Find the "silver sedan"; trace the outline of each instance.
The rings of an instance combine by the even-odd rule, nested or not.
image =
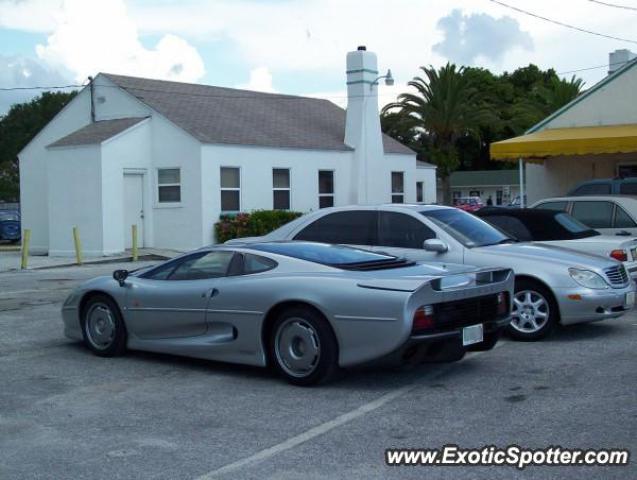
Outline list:
[[[298,239],[355,245],[409,258],[417,261],[461,263],[486,267],[494,266],[513,269],[516,276],[512,320],[509,333],[519,340],[536,340],[547,336],[557,323],[567,324],[602,320],[621,316],[633,307],[635,299],[635,285],[620,262],[612,259],[558,247],[528,242],[518,242],[479,218],[455,208],[430,205],[397,205],[337,207],[319,210],[299,218],[262,238],[238,240],[243,242],[269,240]]]
[[[467,349],[488,350],[497,342],[500,330],[510,322],[510,301],[513,291],[513,273],[508,269],[481,269],[449,265],[423,265],[390,255],[333,245],[307,242],[275,242],[245,246],[205,248],[155,266],[132,272],[118,270],[110,277],[95,278],[80,285],[65,301],[62,310],[65,336],[84,342],[98,356],[120,355],[128,348],[262,366],[271,365],[291,383],[307,385],[326,380],[340,367],[346,367],[382,358],[416,362],[428,358],[459,360]]]

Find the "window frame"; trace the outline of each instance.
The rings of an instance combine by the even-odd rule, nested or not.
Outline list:
[[[155,186],[156,184],[155,193],[155,206],[158,208],[167,208],[181,206],[183,201],[182,194],[182,182],[181,167],[175,166],[169,167],[155,167]],[[179,187],[179,201],[161,201],[159,192],[161,187],[175,187],[175,186]],[[179,183],[160,183],[159,178],[159,174],[160,170],[177,170],[179,173]]]
[[[390,178],[390,187],[391,203],[404,204],[405,202],[405,171],[391,171]],[[394,174],[400,174],[402,179],[401,184],[402,189],[399,193],[398,191],[394,192]],[[401,201],[395,201],[394,197],[401,197]]]
[[[424,203],[424,181],[417,181],[416,184],[416,203]]]
[[[155,281],[196,281],[203,280],[208,281],[215,278],[226,278],[237,254],[237,252],[233,250],[208,250],[206,251],[199,251],[190,253],[168,261],[162,264],[152,268],[140,274],[138,278]],[[217,277],[212,277],[204,279],[173,279],[169,278],[183,264],[193,258],[200,259],[213,252],[228,252],[233,255],[228,264],[228,267],[224,275]],[[166,278],[153,278],[153,275],[165,268],[170,269],[170,272]]]
[[[319,169],[317,174],[318,190],[318,200],[319,198],[318,207],[319,209],[324,208],[329,208],[335,206],[335,184],[334,186],[335,170],[333,169]],[[321,185],[320,180],[321,174],[322,172],[331,173],[332,178],[331,181],[332,185],[332,189],[331,193],[321,193],[320,186]],[[321,198],[331,198],[332,202],[331,206],[321,207]]]
[[[273,167],[272,170],[272,210],[288,211],[292,211],[291,183],[291,179],[292,177],[291,172],[291,168],[287,167]],[[276,170],[284,170],[288,172],[288,187],[274,187],[274,176]],[[288,196],[288,208],[277,208],[275,205],[275,192],[281,192],[279,191],[287,192]]]
[[[220,202],[219,206],[221,214],[232,214],[241,212],[242,204],[242,196],[241,192],[242,180],[242,168],[238,166],[223,165],[219,167],[219,192],[220,197],[219,198]],[[239,187],[222,187],[222,169],[231,169],[238,170],[239,176],[238,174],[239,183]],[[238,210],[223,210],[222,192],[225,191],[238,192],[238,196],[239,200],[238,205]]]

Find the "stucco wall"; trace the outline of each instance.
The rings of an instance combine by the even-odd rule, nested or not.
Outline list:
[[[153,201],[152,192],[151,139],[152,120],[148,119],[142,123],[134,126],[122,134],[112,138],[102,144],[102,156],[101,169],[104,188],[102,192],[104,241],[103,245],[104,255],[123,251],[125,246],[125,237],[131,234],[130,227],[124,225],[124,212],[127,207],[124,203],[123,176],[125,172],[143,174],[144,213],[143,238],[139,239],[139,246],[153,246]]]
[[[637,116],[637,103],[634,99],[637,88],[637,65],[620,74],[615,78],[566,110],[554,119],[548,122],[540,129],[588,126],[592,126],[635,123]]]
[[[291,210],[306,212],[318,209],[318,170],[334,170],[335,205],[348,205],[349,182],[350,178],[351,152],[332,152],[239,146],[203,145],[201,185],[202,196],[203,242],[207,244],[213,242],[213,226],[220,214],[220,167],[239,167],[241,174],[241,211],[247,212],[259,209],[271,209],[273,205],[273,193],[272,168],[290,168]]]
[[[20,201],[22,228],[31,230],[31,246],[30,250],[32,254],[47,254],[49,247],[49,217],[47,172],[49,163],[46,146],[80,128],[90,122],[90,108],[88,90],[83,90],[48,124],[44,127],[19,155],[20,175]]]
[[[611,178],[615,176],[615,168],[618,160],[579,156],[581,157],[557,158],[547,159],[543,165],[527,163],[526,168],[526,177],[525,181],[527,201],[529,205],[544,198],[565,195],[571,188],[584,181],[597,178]]]
[[[48,170],[48,192],[49,254],[53,256],[71,256],[75,254],[72,230],[74,226],[78,226],[84,254],[88,256],[101,255],[103,250],[102,199],[102,190],[99,145],[50,149],[47,156]]]

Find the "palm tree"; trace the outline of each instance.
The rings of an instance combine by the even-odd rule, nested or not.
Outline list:
[[[571,101],[579,95],[585,82],[580,78],[578,78],[573,75],[570,80],[562,79],[556,76],[552,78],[549,84],[549,88],[545,90],[542,96],[545,103],[545,114],[548,115],[556,111]]]
[[[393,111],[405,117],[405,123],[415,128],[428,138],[428,159],[437,165],[438,171],[443,187],[443,201],[447,204],[451,203],[449,176],[459,165],[456,141],[465,135],[476,135],[479,123],[484,121],[487,114],[480,99],[481,95],[467,76],[463,75],[464,68],[449,63],[437,70],[433,67],[421,67],[424,77],[417,76],[407,84],[416,89],[416,93],[404,93],[399,95],[397,102],[386,105],[383,109],[383,116]]]

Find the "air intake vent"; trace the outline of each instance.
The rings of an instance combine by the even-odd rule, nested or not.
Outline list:
[[[629,278],[627,273],[623,265],[617,265],[619,266],[612,267],[605,270],[606,276],[611,285],[616,286],[623,286],[627,284]]]

